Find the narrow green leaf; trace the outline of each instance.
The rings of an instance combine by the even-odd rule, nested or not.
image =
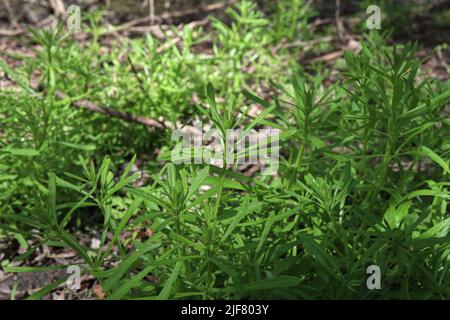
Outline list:
[[[275,221],[275,215],[273,211],[269,216],[266,222],[257,247],[256,251],[259,251],[262,247],[266,241],[270,231]]]
[[[172,272],[172,273],[166,282],[163,288],[158,296],[158,300],[166,300],[169,298],[175,282],[178,277],[180,271],[182,266],[182,262],[178,261],[175,266]]]
[[[154,248],[151,246],[147,246],[144,248],[138,249],[133,253],[126,258],[120,265],[115,268],[113,273],[110,278],[106,281],[104,287],[103,285],[103,290],[106,292],[110,291],[119,281],[123,276],[136,261],[143,255],[147,253]]]
[[[119,224],[114,233],[114,234],[112,242],[116,242],[119,237],[121,233],[124,229],[129,220],[132,216],[137,210],[143,201],[143,199],[141,198],[136,198],[132,203],[122,218]]]
[[[450,174],[449,166],[448,161],[446,161],[443,159],[433,151],[430,149],[424,146],[422,146],[421,149],[426,156],[427,156],[437,164],[442,167],[447,174]]]
[[[64,278],[58,280],[48,285],[26,298],[26,300],[39,300],[46,296],[49,293],[54,290],[62,284],[68,279],[68,277],[64,277]]]
[[[148,266],[132,278],[124,282],[124,283],[120,288],[116,290],[108,297],[107,296],[107,300],[117,300],[121,299],[133,288],[139,285],[143,278],[149,274],[154,268],[154,266]]]

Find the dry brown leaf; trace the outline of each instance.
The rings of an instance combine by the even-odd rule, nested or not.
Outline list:
[[[100,284],[96,283],[95,283],[92,289],[92,290],[98,298],[102,300],[105,299],[106,294],[104,293]]]

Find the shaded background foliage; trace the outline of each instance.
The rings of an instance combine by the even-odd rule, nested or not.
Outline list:
[[[390,298],[449,298],[449,274],[448,159],[449,150],[448,101],[448,26],[444,22],[449,6],[443,1],[418,1],[408,6],[401,1],[380,1],[384,15],[382,32],[368,32],[364,25],[366,1],[242,1],[236,7],[202,12],[190,10],[222,2],[218,1],[172,1],[169,7],[156,0],[155,16],[168,16],[151,27],[146,19],[137,25],[141,31],[109,29],[108,24],[122,25],[148,15],[148,1],[83,1],[83,34],[69,35],[61,29],[42,29],[42,25],[57,27],[59,1],[8,1],[12,11],[4,10],[2,34],[17,32],[18,38],[2,38],[2,89],[0,93],[0,195],[2,242],[0,284],[7,284],[7,297],[91,297],[116,299],[151,298],[283,298],[287,299]],[[275,177],[263,177],[255,167],[246,168],[185,165],[174,166],[170,161],[170,124],[188,125],[195,118],[224,129],[237,123],[248,128],[272,126],[282,129],[280,169]],[[86,278],[79,296],[60,286],[53,268],[62,268],[71,263],[81,263]],[[13,273],[29,275],[28,271],[45,271],[48,275],[43,292],[24,287],[15,289]],[[168,128],[145,126],[125,118],[91,110],[99,106],[168,123]],[[383,290],[370,292],[365,285],[367,265],[378,263],[383,271]],[[344,26],[340,35],[334,30],[339,18]],[[418,45],[407,44],[405,40],[420,40]],[[169,18],[176,11],[184,14]],[[335,5],[340,2],[339,17]]]

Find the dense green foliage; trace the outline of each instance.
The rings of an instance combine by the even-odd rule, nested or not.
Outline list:
[[[16,57],[22,65],[12,70],[3,62],[1,66],[21,90],[0,90],[0,208],[2,234],[14,235],[24,247],[29,239],[35,242],[17,261],[27,259],[40,244],[71,248],[84,260],[83,271],[94,275],[109,299],[193,298],[198,299],[237,298],[335,299],[348,298],[450,298],[450,220],[447,207],[450,195],[448,190],[450,137],[447,108],[450,94],[449,84],[426,78],[416,57],[416,44],[389,46],[376,30],[366,35],[361,53],[346,52],[338,62],[339,80],[324,84],[329,72],[320,62],[306,68],[296,61],[301,48],[283,48],[282,44],[300,38],[304,40],[315,38],[307,29],[307,18],[315,13],[295,0],[295,10],[285,10],[291,1],[280,1],[272,16],[261,13],[247,0],[230,12],[231,26],[214,19],[211,33],[185,27],[180,33],[182,47],[173,44],[160,50],[162,43],[151,36],[123,41],[104,49],[97,15],[89,16],[91,40],[80,43],[65,31],[34,31],[32,41],[40,45],[36,58]],[[268,126],[280,129],[280,167],[277,175],[242,175],[234,167],[222,168],[207,164],[175,165],[170,162],[170,130],[149,130],[145,126],[72,107],[72,101],[83,99],[137,115],[187,124],[199,118],[224,131],[238,124],[244,128]],[[77,241],[76,230],[97,229],[101,235],[101,250],[88,248]],[[368,291],[366,267],[379,264],[382,272],[382,290]],[[154,234],[144,241],[135,235],[124,243],[122,232],[148,226]],[[134,167],[136,159],[142,159],[140,166],[150,177],[142,188],[132,185],[139,176]],[[13,262],[3,261],[3,269],[14,272],[31,271],[33,267],[16,267]],[[253,117],[246,110],[256,105],[265,110],[263,116]],[[198,52],[197,46],[203,42],[212,42],[211,53]],[[54,93],[62,91],[69,98],[59,99]]]

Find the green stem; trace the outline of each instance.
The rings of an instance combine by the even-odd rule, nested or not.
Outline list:
[[[296,159],[294,168],[292,173],[289,179],[289,182],[288,187],[290,188],[295,180],[296,177],[303,159],[303,156],[306,144],[308,137],[308,124],[309,120],[307,115],[305,114],[303,127],[304,127],[302,141],[300,148],[297,154],[297,158]]]

